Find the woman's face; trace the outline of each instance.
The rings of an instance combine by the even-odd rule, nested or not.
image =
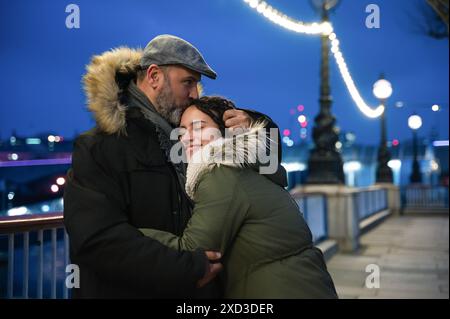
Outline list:
[[[222,136],[221,135],[218,125],[206,114],[202,112],[194,105],[187,108],[184,112],[181,118],[180,127],[182,129],[181,134],[182,134],[180,139],[186,150],[187,159],[190,160],[193,154],[203,146],[204,146]]]

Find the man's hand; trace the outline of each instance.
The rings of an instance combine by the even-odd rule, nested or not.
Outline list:
[[[250,126],[252,122],[252,118],[244,111],[235,109],[231,109],[224,112],[223,119],[224,122],[226,127],[232,129],[232,130],[239,127],[242,128],[247,129],[245,128],[251,127]]]
[[[204,252],[207,256],[209,261],[208,260],[207,270],[203,278],[200,279],[197,283],[197,287],[200,288],[204,286],[217,276],[217,274],[221,271],[223,267],[222,264],[217,262],[221,258],[221,254],[217,252],[209,251]],[[210,261],[215,261],[215,263],[211,263]]]

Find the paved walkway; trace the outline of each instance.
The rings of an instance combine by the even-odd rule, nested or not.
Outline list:
[[[340,298],[384,298],[388,299],[419,298],[449,298],[449,216],[408,216],[391,217],[375,228],[361,237],[361,250],[356,254],[337,254],[330,259],[327,264],[336,286]],[[365,286],[366,279],[371,273],[366,271],[366,265],[375,264],[379,266],[380,272],[380,287],[370,289]]]

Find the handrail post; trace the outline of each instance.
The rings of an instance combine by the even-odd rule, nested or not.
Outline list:
[[[28,292],[29,272],[29,232],[24,232],[23,235],[23,285],[22,289],[23,293],[23,297],[24,299],[28,299]]]
[[[69,240],[68,235],[65,229],[64,230],[64,262],[65,266],[66,266],[70,263],[69,258]],[[63,280],[63,297],[64,299],[68,299],[68,288],[66,284],[66,280]],[[64,267],[64,274],[65,272],[65,268],[67,267]]]
[[[7,297],[8,299],[12,299],[14,295],[14,257],[15,253],[14,244],[14,234],[9,234],[8,237],[8,275],[7,282],[8,280],[7,287]]]
[[[51,229],[51,243],[52,259],[51,266],[52,264],[51,270],[52,268],[51,285],[51,297],[52,299],[56,299],[56,263],[57,243],[57,235],[56,228]]]
[[[43,296],[43,270],[44,258],[43,260],[44,251],[43,230],[38,230],[38,237],[37,235],[39,245],[38,250],[38,261],[37,282],[37,298],[42,300]]]

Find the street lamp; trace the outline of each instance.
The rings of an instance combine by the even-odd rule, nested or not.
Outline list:
[[[376,97],[383,102],[384,102],[392,95],[393,91],[391,83],[385,79],[383,74],[382,74],[377,82],[376,81],[373,87],[373,92]]]
[[[420,116],[415,114],[408,118],[408,126],[412,129],[413,133],[413,160],[412,173],[410,177],[410,182],[413,183],[420,183],[422,182],[422,178],[420,170],[420,168],[418,160],[418,150],[417,131],[422,125],[422,120]]]
[[[386,119],[386,107],[381,116],[381,136],[380,143],[378,151],[378,158],[376,176],[376,183],[393,183],[393,176],[392,171],[388,164],[391,158],[391,155],[387,146]],[[384,75],[380,75],[379,79],[373,86],[373,93],[379,100],[381,105],[386,106],[387,99],[392,95],[393,91],[391,83],[385,79],[384,80]]]
[[[434,112],[438,112],[440,110],[440,106],[436,104],[432,105],[432,111]]]
[[[309,184],[344,184],[345,182],[342,157],[336,148],[336,144],[339,140],[338,134],[339,132],[335,125],[336,120],[331,111],[332,102],[331,91],[329,81],[329,64],[330,40],[328,34],[322,34],[321,39],[321,59],[320,76],[321,80],[320,89],[320,110],[314,121],[313,133],[314,147],[311,151],[308,161],[308,176],[306,182]],[[336,7],[339,1],[335,0],[311,0],[312,4],[321,12],[322,18],[322,23],[329,22],[329,11]]]

